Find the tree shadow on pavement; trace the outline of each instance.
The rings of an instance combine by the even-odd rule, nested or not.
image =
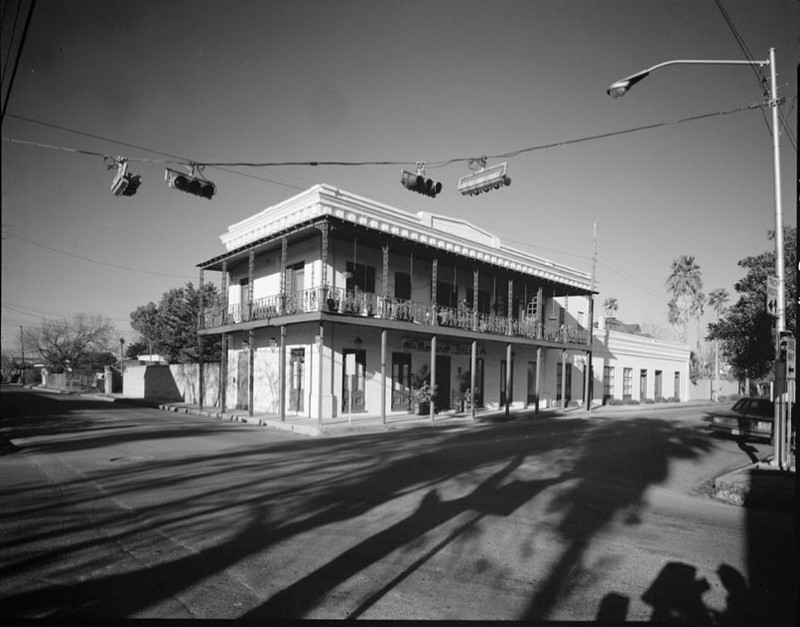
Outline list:
[[[554,486],[562,489],[549,501],[556,532],[566,548],[550,569],[529,559],[529,580],[541,582],[521,618],[544,621],[569,594],[575,572],[581,570],[587,549],[618,513],[635,526],[647,488],[662,483],[668,475],[670,459],[695,459],[710,447],[708,438],[660,419],[582,420],[559,418],[534,424],[527,422],[471,427],[465,430],[425,429],[315,440],[301,439],[271,440],[255,435],[254,443],[151,460],[142,465],[94,468],[89,478],[102,485],[102,498],[137,504],[125,510],[102,511],[96,493],[78,492],[69,506],[93,511],[93,518],[73,523],[72,531],[90,532],[102,523],[104,535],[53,549],[10,564],[0,559],[3,576],[46,572],[71,555],[100,550],[110,541],[122,548],[134,540],[178,538],[193,551],[174,549],[164,561],[142,562],[136,570],[122,574],[95,575],[83,582],[50,583],[42,576],[33,588],[2,595],[0,609],[7,617],[78,613],[94,616],[131,617],[218,577],[227,577],[233,567],[256,556],[269,566],[261,576],[261,600],[251,597],[237,615],[249,618],[303,618],[324,603],[335,589],[378,564],[389,562],[381,578],[354,600],[348,614],[356,619],[461,536],[489,532],[492,521],[507,519]],[[272,569],[275,547],[294,539],[303,545],[319,531],[334,534],[344,527],[356,540],[328,557],[311,555],[309,565],[295,573]],[[45,530],[24,528],[27,509],[19,509],[15,542],[23,547],[35,537],[65,533],[56,524]],[[640,445],[621,457],[608,442],[621,438],[637,439]],[[173,423],[165,416],[164,433],[179,447],[183,441]],[[621,613],[625,598],[621,594],[605,603],[605,613]],[[405,549],[410,557],[397,567],[386,558]],[[195,437],[217,438],[214,430],[192,432]],[[83,454],[86,444],[75,440],[71,452]],[[535,534],[535,520],[523,532]],[[379,523],[368,517],[380,509]],[[452,497],[454,483],[462,489]],[[557,457],[563,464],[547,465]],[[164,501],[149,497],[163,493]],[[437,530],[438,540],[427,543]],[[91,446],[105,445],[99,438]]]

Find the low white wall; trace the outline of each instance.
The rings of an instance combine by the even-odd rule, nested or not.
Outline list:
[[[124,397],[173,402],[183,402],[199,404],[199,364],[177,364],[168,366],[156,365],[133,366],[126,368],[123,377],[123,393]],[[203,364],[204,380],[204,406],[213,406],[219,402],[219,363]]]

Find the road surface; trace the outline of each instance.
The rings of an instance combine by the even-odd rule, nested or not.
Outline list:
[[[540,418],[502,423],[432,427],[338,437],[310,438],[239,423],[65,396],[46,395],[4,386],[2,430],[19,450],[0,457],[1,496],[0,615],[38,617],[235,618],[529,620],[682,620],[703,625],[794,625],[797,617],[794,513],[753,510],[719,503],[697,492],[705,480],[770,451],[766,446],[743,447],[708,433],[696,407]]]

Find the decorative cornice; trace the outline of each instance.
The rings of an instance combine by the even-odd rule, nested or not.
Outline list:
[[[326,184],[318,184],[303,192],[230,226],[220,239],[229,252],[295,225],[323,215],[327,215],[372,229],[469,258],[587,291],[592,288],[589,274],[532,254],[502,245],[500,239],[490,233],[463,220],[422,212],[413,214],[370,199],[365,198]]]

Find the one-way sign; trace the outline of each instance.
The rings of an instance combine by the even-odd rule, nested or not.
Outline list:
[[[779,317],[777,299],[779,279],[775,276],[767,276],[767,293],[766,308],[768,314],[775,317]]]

